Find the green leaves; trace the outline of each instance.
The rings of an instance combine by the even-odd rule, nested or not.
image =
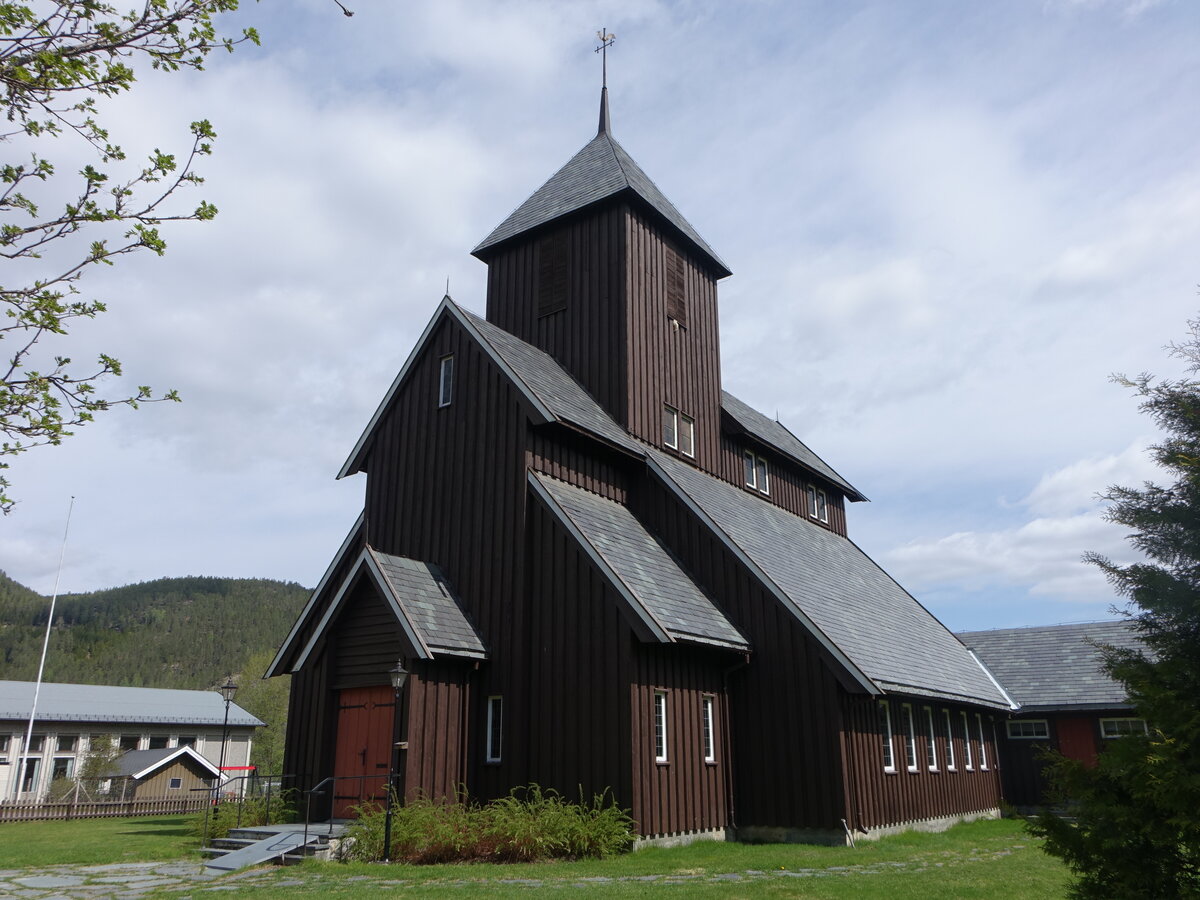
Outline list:
[[[190,123],[191,147],[183,155],[155,148],[139,171],[121,172],[126,154],[103,127],[96,99],[132,90],[137,63],[169,71],[200,68],[212,50],[260,40],[252,28],[234,37],[218,35],[216,17],[238,8],[238,0],[148,0],[140,8],[122,13],[115,5],[97,0],[76,0],[70,3],[0,2],[0,90],[9,131],[0,126],[0,143],[33,148],[43,141],[69,137],[84,142],[94,156],[79,172],[74,187],[64,185],[51,161],[34,151],[26,164],[8,162],[0,166],[0,258],[25,261],[24,266],[5,268],[7,279],[16,271],[37,273],[25,284],[6,281],[0,288],[0,339],[5,365],[0,366],[0,456],[18,454],[41,444],[56,444],[98,413],[117,406],[180,399],[174,390],[156,397],[146,385],[131,393],[99,397],[96,389],[103,380],[121,375],[120,362],[102,353],[95,368],[75,370],[67,356],[39,359],[39,341],[46,335],[67,335],[74,319],[90,318],[106,310],[103,302],[65,300],[79,292],[78,281],[91,264],[114,265],[119,257],[144,250],[162,256],[167,245],[159,227],[166,222],[212,220],[217,208],[204,200],[175,209],[170,203],[176,191],[204,183],[194,168],[197,158],[210,155],[217,134],[207,119]],[[5,478],[0,475],[0,507],[6,514],[12,507]]]

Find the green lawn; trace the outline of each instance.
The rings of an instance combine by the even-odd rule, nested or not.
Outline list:
[[[1042,853],[1036,841],[1025,834],[1021,821],[1003,820],[964,824],[941,834],[912,833],[859,844],[858,848],[830,848],[807,845],[753,845],[702,843],[675,849],[648,849],[607,861],[498,866],[486,865],[428,866],[316,863],[273,873],[270,877],[239,886],[238,894],[260,897],[326,895],[351,898],[401,890],[469,897],[564,893],[577,894],[582,886],[592,895],[632,898],[659,890],[688,896],[854,898],[922,898],[1062,898],[1070,877],[1062,864]]]
[[[322,863],[236,874],[221,893],[263,898],[329,895],[352,898],[399,892],[469,897],[577,893],[581,890],[608,897],[639,897],[659,891],[674,895],[724,897],[886,898],[890,900],[941,898],[1062,898],[1070,878],[1062,863],[1043,854],[1018,819],[963,824],[941,834],[908,833],[848,848],[805,845],[700,843],[673,849],[652,848],[604,861],[518,865],[463,865],[423,866]],[[0,824],[0,868],[14,868],[195,858],[196,841],[182,817],[147,817],[130,819]]]
[[[15,868],[67,864],[86,864],[170,860],[195,855],[199,838],[188,833],[186,816],[150,816],[146,817],[60,821],[0,823],[0,868]]]

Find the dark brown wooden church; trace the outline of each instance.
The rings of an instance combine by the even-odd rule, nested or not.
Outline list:
[[[845,504],[866,498],[786,428],[721,390],[716,285],[730,270],[611,135],[605,91],[596,136],[472,251],[488,268],[486,320],[444,298],[338,476],[367,474],[365,507],[280,650],[269,674],[293,673],[286,767],[304,788],[338,775],[325,811],[337,817],[381,790],[393,741],[399,742],[397,790],[450,797],[460,785],[482,800],[534,781],[571,797],[611,789],[646,837],[705,836],[824,840],[996,813],[1001,799],[993,729],[1010,704],[966,647],[847,538]],[[387,676],[399,659],[410,674],[397,703]]]

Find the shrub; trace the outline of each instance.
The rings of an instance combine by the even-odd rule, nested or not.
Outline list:
[[[471,803],[463,793],[454,802],[436,801],[421,794],[404,805],[393,803],[390,859],[422,864],[462,861],[512,862],[556,858],[606,857],[630,849],[633,841],[633,823],[627,812],[618,807],[608,790],[586,801],[581,794],[579,803],[566,802],[558,793],[532,784],[482,806]],[[357,821],[349,828],[346,857],[361,860],[382,860],[386,812],[379,805],[369,804],[356,809]]]

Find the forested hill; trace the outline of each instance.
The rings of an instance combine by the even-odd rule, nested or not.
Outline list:
[[[167,578],[84,594],[59,596],[44,677],[45,681],[192,689],[209,688],[222,681],[227,673],[242,673],[252,656],[277,649],[307,599],[309,590],[297,584],[261,579],[227,579],[212,577]],[[7,680],[35,680],[50,601],[0,573],[0,678]]]

